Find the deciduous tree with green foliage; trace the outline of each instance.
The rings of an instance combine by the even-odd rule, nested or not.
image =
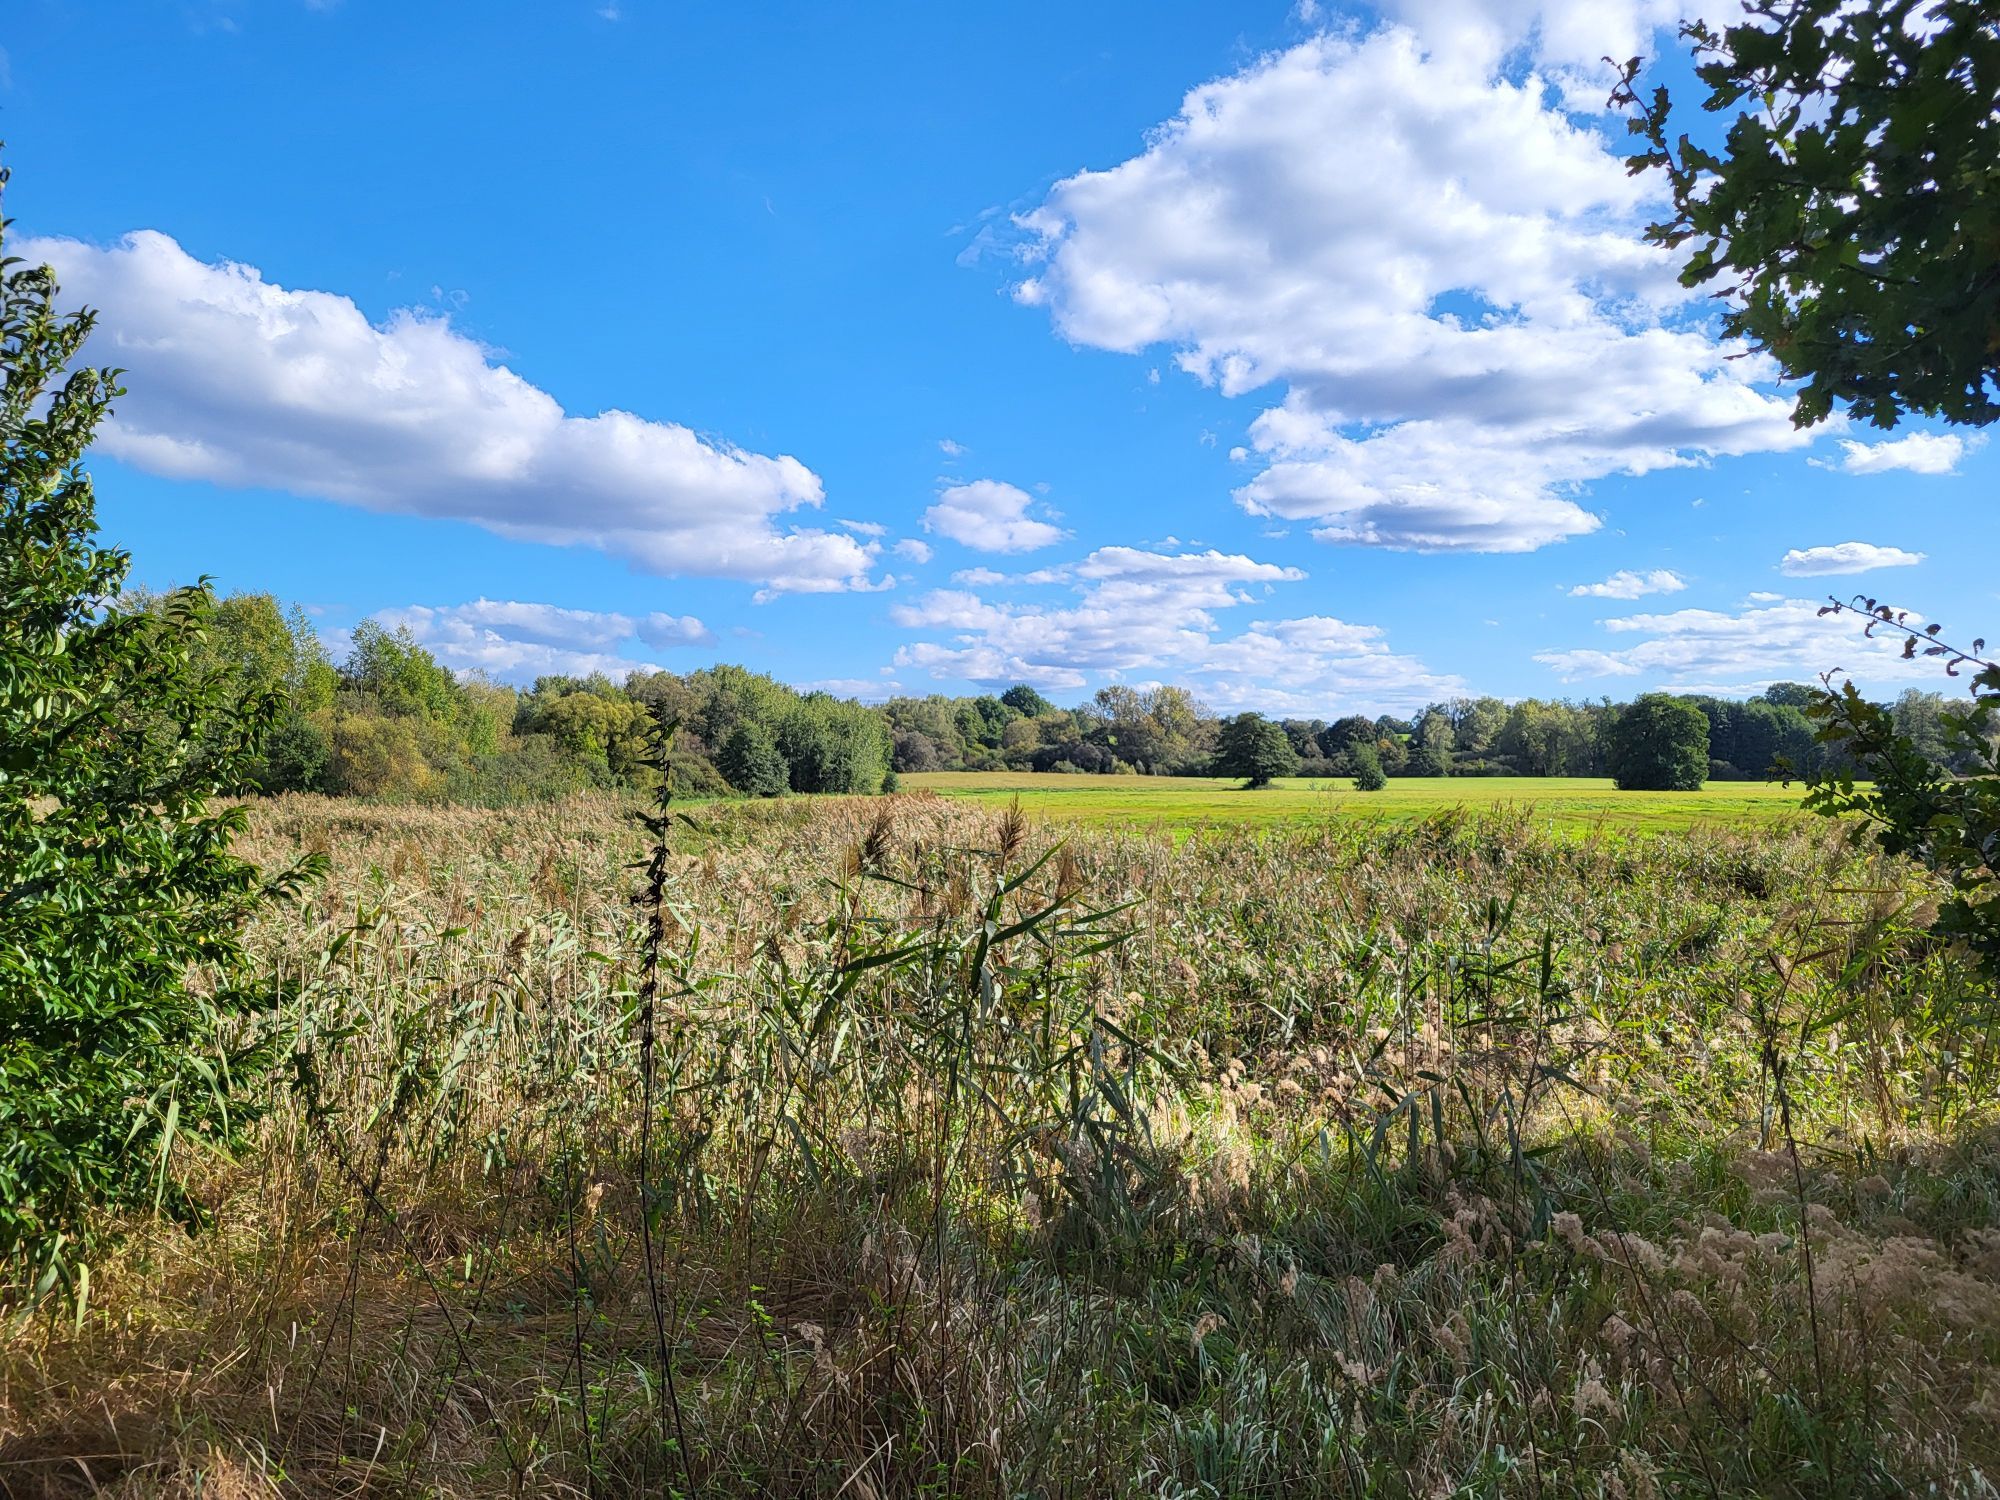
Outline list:
[[[1610,772],[1620,790],[1699,791],[1707,777],[1709,724],[1705,715],[1690,701],[1660,692],[1642,695],[1619,713],[1608,729],[1606,751]]]
[[[214,667],[205,649],[215,603],[206,587],[176,591],[148,610],[119,607],[128,556],[97,545],[93,489],[81,461],[117,390],[114,371],[84,368],[64,376],[93,326],[89,313],[58,314],[51,272],[0,258],[0,761],[0,1303],[30,1301],[61,1285],[85,1297],[97,1209],[151,1205],[188,1222],[200,1217],[175,1171],[178,1141],[226,1147],[240,1139],[248,1119],[242,1086],[264,1060],[264,1041],[248,1021],[271,1003],[271,991],[250,981],[240,940],[247,919],[303,869],[274,884],[230,849],[245,820],[241,806],[211,812],[208,798],[244,788],[277,708],[273,694],[242,695],[232,673]]]
[[[1374,744],[1363,741],[1356,744],[1347,752],[1354,768],[1353,785],[1356,790],[1364,792],[1376,792],[1386,788],[1387,779],[1378,750]]]
[[[1298,768],[1298,757],[1282,727],[1259,714],[1246,712],[1230,720],[1221,730],[1215,764],[1220,775],[1245,777],[1246,786],[1251,789],[1265,787],[1276,777],[1294,774]]]
[[[1656,244],[1693,247],[1681,279],[1689,286],[1717,284],[1728,303],[1723,329],[1773,356],[1788,378],[1801,381],[1793,417],[1801,427],[1823,421],[1838,403],[1883,428],[1909,412],[1980,424],[2000,417],[2000,11],[1990,0],[1749,0],[1742,22],[1718,30],[1701,21],[1684,24],[1711,114],[1735,113],[1720,154],[1676,133],[1669,91],[1657,87],[1643,100],[1635,87],[1640,61],[1630,61],[1615,100],[1633,110],[1631,128],[1647,142],[1630,167],[1666,171],[1673,215],[1648,231]]]
[[[788,788],[788,768],[771,735],[760,724],[746,720],[733,729],[715,757],[717,768],[735,791],[745,796],[772,797],[782,795]]]

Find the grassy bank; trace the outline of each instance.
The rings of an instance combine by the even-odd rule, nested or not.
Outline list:
[[[1308,819],[1261,836],[1048,829],[934,797],[704,807],[660,869],[658,990],[647,1004],[646,915],[628,900],[642,846],[619,803],[588,800],[507,812],[383,808],[294,797],[258,807],[253,846],[272,861],[317,848],[333,862],[327,886],[257,934],[262,960],[293,989],[257,1151],[239,1162],[189,1162],[216,1223],[199,1238],[139,1221],[82,1312],[11,1329],[0,1374],[0,1491],[8,1494],[1560,1496],[1989,1494],[2000,1465],[2000,1168],[1989,1117],[2000,1058],[1961,964],[1919,932],[1923,890],[1819,821],[1667,831],[1647,840],[1555,837],[1531,810],[1431,821]]]
[[[1001,809],[1017,795],[1025,809],[1041,817],[1094,826],[1139,825],[1184,829],[1211,824],[1270,825],[1333,817],[1404,821],[1449,809],[1521,811],[1541,826],[1571,830],[1661,831],[1705,824],[1766,822],[1797,813],[1802,790],[1761,782],[1715,782],[1696,793],[1619,792],[1608,779],[1527,777],[1394,779],[1380,792],[1360,793],[1346,780],[1279,779],[1261,790],[1245,790],[1241,779],[1084,775],[1023,772],[941,772],[906,775],[903,786]]]

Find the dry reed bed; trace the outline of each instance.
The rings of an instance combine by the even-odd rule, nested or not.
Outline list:
[[[15,1330],[0,1376],[0,1494],[1347,1494],[1987,1494],[2000,1457],[2000,1177],[1987,1131],[1995,1039],[1954,956],[1922,937],[1922,888],[1818,824],[1618,841],[1551,836],[1524,815],[1166,838],[1056,832],[917,797],[698,809],[661,869],[657,998],[647,1004],[641,836],[627,806],[597,799],[496,813],[286,799],[257,809],[253,852],[273,864],[315,848],[333,862],[324,887],[259,933],[260,953],[290,994],[260,1150],[244,1162],[191,1162],[217,1219],[199,1238],[140,1223],[77,1326],[47,1317]]]

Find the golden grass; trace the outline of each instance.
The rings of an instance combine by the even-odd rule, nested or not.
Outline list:
[[[626,804],[597,798],[500,813],[287,799],[257,808],[251,849],[270,862],[320,848],[333,865],[324,888],[257,934],[263,962],[298,991],[276,1018],[295,1062],[272,1077],[258,1151],[241,1162],[185,1161],[216,1219],[200,1237],[138,1221],[76,1324],[54,1311],[16,1323],[0,1363],[0,1495],[971,1494],[1985,1494],[2000,1455],[2000,1171],[1987,1125],[1996,1057],[1956,957],[1921,935],[1920,888],[1818,824],[1670,832],[1640,842],[1552,836],[1527,812],[1188,836],[1050,828],[919,795],[698,809],[665,868],[658,1104],[639,1181],[640,841]],[[673,1400],[664,1392],[639,1219],[651,1203]],[[1776,1124],[1767,1047],[1788,1059],[1802,1174]]]

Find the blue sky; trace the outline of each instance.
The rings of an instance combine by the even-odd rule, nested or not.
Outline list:
[[[197,578],[306,603],[333,639],[369,614],[408,625],[449,663],[523,683],[541,671],[730,661],[872,697],[1034,681],[1065,702],[1110,681],[1190,683],[1213,705],[1323,714],[1408,708],[1453,691],[1625,697],[1656,685],[1740,691],[1841,666],[1884,691],[1916,678],[1810,605],[1862,589],[1991,636],[2000,599],[1967,538],[1990,535],[2000,455],[1966,432],[1793,429],[1769,371],[1716,345],[1710,310],[1636,234],[1656,204],[1623,172],[1600,57],[1668,49],[1661,0],[1400,0],[1379,10],[1245,5],[739,6],[556,0],[466,7],[288,0],[18,0],[0,37],[0,110],[16,236],[102,314],[91,357],[127,367],[129,392],[95,462],[104,528],[154,586]]]

